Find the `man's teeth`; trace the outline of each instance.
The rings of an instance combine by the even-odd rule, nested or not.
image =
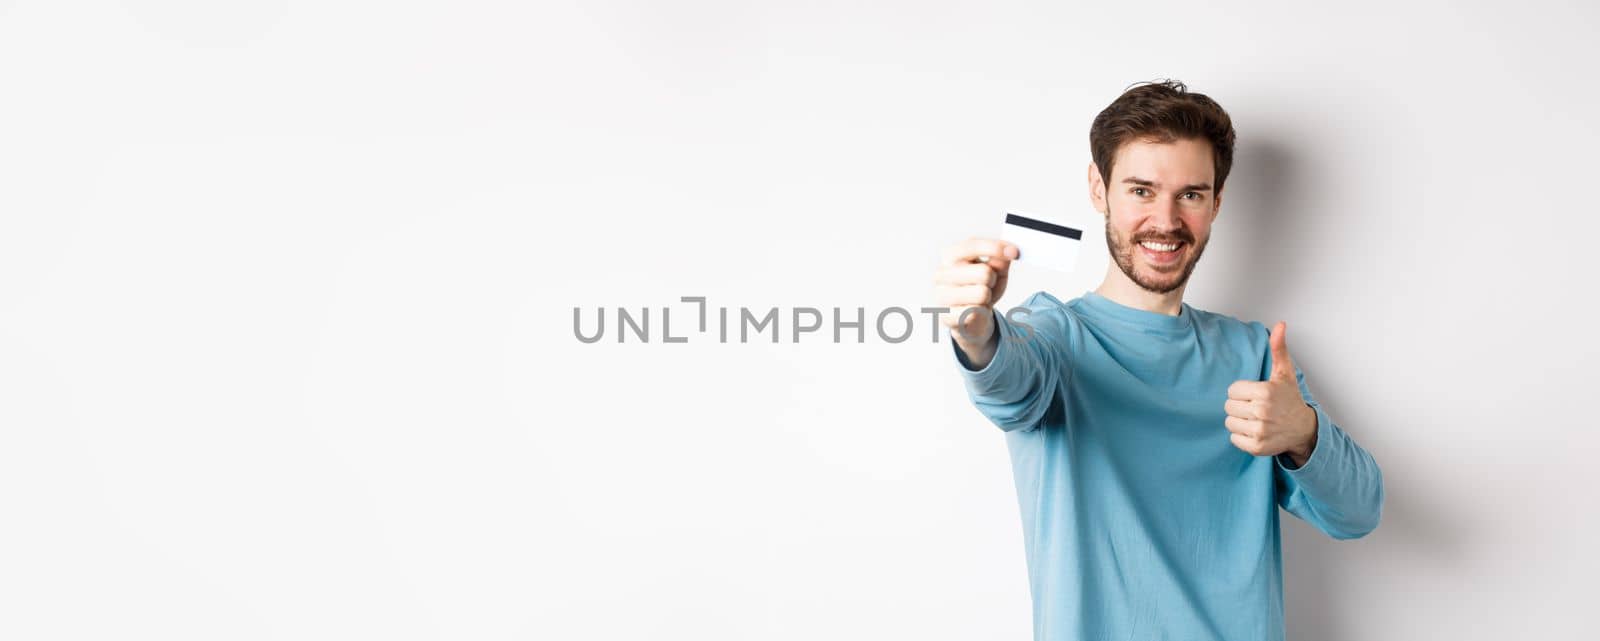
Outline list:
[[[1140,244],[1145,247],[1157,251],[1173,251],[1180,245],[1176,243],[1159,243],[1148,241],[1142,241]]]

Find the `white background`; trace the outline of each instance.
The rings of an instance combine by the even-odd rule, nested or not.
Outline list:
[[[793,342],[724,345],[694,332],[685,295],[736,308],[926,306],[938,249],[969,234],[996,235],[1005,208],[1088,226],[1078,272],[1066,277],[1019,267],[1004,307],[1042,288],[1069,299],[1098,284],[1107,255],[1084,185],[1089,121],[1129,83],[1174,76],[1223,103],[1240,131],[1235,173],[1187,302],[1246,320],[1289,321],[1289,344],[1315,395],[1383,467],[1389,497],[1381,527],[1365,539],[1336,543],[1284,513],[1289,634],[1297,639],[1591,639],[1595,572],[1595,300],[1596,9],[1578,2],[1321,4],[800,2],[0,2],[0,637],[8,639],[1028,639],[1031,623],[1020,524],[1003,437],[968,404],[946,350],[921,318],[914,341],[834,345],[824,332]],[[572,308],[672,306],[679,344],[581,343],[572,334]]]

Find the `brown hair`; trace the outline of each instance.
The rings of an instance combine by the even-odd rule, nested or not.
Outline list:
[[[1198,139],[1210,142],[1213,150],[1215,191],[1220,193],[1231,167],[1235,138],[1230,116],[1213,100],[1204,94],[1188,92],[1183,82],[1168,79],[1158,82],[1135,83],[1096,116],[1091,127],[1090,136],[1091,155],[1107,185],[1111,180],[1112,166],[1116,152],[1124,143],[1137,139],[1146,139],[1161,143],[1168,143],[1180,139]]]

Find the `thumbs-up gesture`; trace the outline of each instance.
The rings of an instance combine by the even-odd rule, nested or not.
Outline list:
[[[1299,388],[1294,366],[1286,344],[1286,323],[1280,321],[1271,331],[1269,339],[1273,365],[1267,381],[1238,380],[1229,387],[1225,408],[1226,414],[1225,425],[1231,433],[1230,440],[1239,449],[1257,456],[1272,456],[1287,452],[1297,467],[1305,464],[1315,446],[1317,421],[1315,411],[1305,403]]]

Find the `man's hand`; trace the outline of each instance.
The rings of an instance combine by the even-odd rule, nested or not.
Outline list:
[[[1230,440],[1238,448],[1253,455],[1268,457],[1287,452],[1298,468],[1306,463],[1315,447],[1317,419],[1314,410],[1304,402],[1286,343],[1286,323],[1280,321],[1271,331],[1269,339],[1273,363],[1273,368],[1267,381],[1238,380],[1228,388],[1225,425],[1231,433]]]
[[[974,368],[984,368],[994,356],[992,306],[1004,293],[1011,261],[1018,257],[1020,251],[1015,245],[994,239],[970,238],[948,248],[934,277],[934,298],[937,305],[950,308],[950,312],[940,317],[943,324],[951,330],[952,338]]]

